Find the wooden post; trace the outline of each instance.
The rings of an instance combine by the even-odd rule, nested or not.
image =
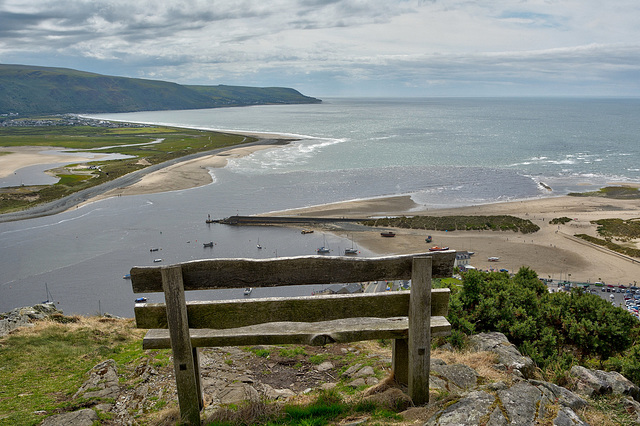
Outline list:
[[[431,339],[431,283],[432,261],[431,257],[422,256],[413,258],[412,279],[409,308],[408,353],[408,388],[409,394],[415,405],[422,405],[429,402],[430,347]]]
[[[181,265],[172,266],[162,267],[161,271],[167,314],[167,319],[173,355],[175,373],[181,422],[191,425],[200,425],[200,409],[201,391],[198,387],[199,380],[196,376],[193,352],[190,339]]]

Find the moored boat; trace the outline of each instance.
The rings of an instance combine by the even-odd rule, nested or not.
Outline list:
[[[209,247],[211,248],[213,247],[213,243],[212,241],[208,243],[203,243],[203,247],[205,248]]]
[[[449,247],[443,247],[435,246],[430,248],[429,247],[429,251],[444,251],[449,250]]]
[[[389,231],[385,231],[387,232],[382,232],[379,234],[383,237],[395,237],[395,232]]]
[[[140,297],[135,299],[135,303],[143,303],[147,302],[147,298],[145,297]]]

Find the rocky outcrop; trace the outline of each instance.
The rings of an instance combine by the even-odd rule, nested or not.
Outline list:
[[[531,358],[523,356],[512,343],[510,343],[504,334],[497,332],[490,332],[488,333],[482,333],[470,337],[470,343],[472,350],[479,351],[487,351],[495,353],[498,357],[498,365],[495,367],[508,371],[512,371],[516,374],[520,375],[524,378],[530,378],[534,376],[535,366]]]
[[[624,407],[633,418],[640,421],[640,403],[630,397],[638,395],[638,388],[620,374],[576,367],[571,371],[578,384],[572,390],[543,381],[524,378],[530,360],[522,355],[500,333],[489,333],[476,338],[475,350],[488,350],[497,354],[498,362],[492,367],[501,372],[502,381],[490,383],[470,366],[457,363],[448,364],[441,359],[432,358],[430,385],[432,400],[430,406],[414,407],[406,392],[389,378],[379,382],[376,377],[381,365],[389,365],[388,354],[373,355],[376,362],[365,361],[346,364],[343,357],[352,349],[335,349],[330,361],[300,366],[300,361],[283,358],[264,358],[239,348],[212,348],[201,351],[200,359],[206,416],[226,406],[240,407],[248,403],[284,402],[317,389],[332,389],[339,383],[364,391],[359,398],[401,414],[406,421],[430,426],[483,425],[491,426],[547,424],[561,426],[580,426],[588,424],[580,416],[589,404],[588,398],[599,393],[612,393],[628,396],[623,401]],[[146,412],[161,399],[175,404],[177,399],[171,366],[165,366],[163,371],[157,371],[148,360],[142,362],[128,380],[136,386],[123,384],[114,361],[108,360],[95,366],[88,374],[87,380],[74,395],[75,399],[88,400],[93,410],[82,410],[82,414],[67,413],[49,417],[44,425],[82,425],[97,412],[102,412],[116,424],[136,424],[136,418]]]
[[[0,337],[2,337],[14,330],[21,327],[28,327],[33,326],[33,321],[47,318],[54,314],[62,314],[62,312],[58,310],[52,302],[45,302],[47,303],[38,304],[31,307],[23,307],[14,309],[9,312],[0,314]]]
[[[600,370],[590,370],[581,366],[573,366],[570,372],[571,376],[577,379],[577,392],[590,397],[600,395],[610,394],[611,393],[630,396],[640,402],[640,389],[630,381],[620,374],[616,372],[608,372]]]

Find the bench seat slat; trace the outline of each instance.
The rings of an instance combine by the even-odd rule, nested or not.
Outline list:
[[[240,327],[263,323],[280,322],[313,322],[355,317],[377,317],[382,318],[408,315],[410,293],[404,291],[366,294],[362,293],[346,295],[331,295],[230,300],[214,301],[199,301],[187,302],[189,329],[209,328],[223,329]],[[135,310],[137,328],[167,328],[166,308],[164,304],[137,304]],[[447,316],[450,289],[432,289],[431,315],[436,316]]]
[[[328,343],[345,343],[364,340],[387,339],[406,339],[408,335],[408,317],[394,317],[392,318],[354,318],[310,323],[302,322],[282,322],[268,323],[229,329],[190,329],[191,343],[193,347],[210,347],[231,346],[289,344],[322,345]],[[169,333],[167,329],[150,329],[143,340],[143,349],[167,349],[171,348]],[[444,316],[433,316],[431,320],[431,337],[449,335],[452,327]]]
[[[200,260],[181,263],[184,287],[185,291],[228,288],[265,287],[310,284],[322,284],[360,282],[392,279],[410,279],[414,254],[373,258],[361,258],[313,256],[305,256],[292,258],[260,259],[218,259]],[[162,292],[161,267],[133,267],[130,271],[133,293]],[[425,253],[433,258],[432,273],[433,277],[450,277],[453,273],[453,266],[455,259],[455,250]]]

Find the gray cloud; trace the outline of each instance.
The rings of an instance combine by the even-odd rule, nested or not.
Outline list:
[[[555,2],[493,0],[484,3],[461,0],[436,1],[288,0],[225,2],[221,1],[115,0],[88,1],[78,0],[0,0],[0,62],[73,67],[89,71],[168,80],[188,84],[219,84],[288,85],[300,81],[300,90],[318,96],[334,91],[354,95],[406,93],[410,87],[413,95],[430,95],[434,89],[459,96],[461,88],[473,93],[525,94],[562,86],[568,94],[640,94],[637,78],[640,67],[639,28],[640,9],[633,0],[619,0],[614,7],[604,9],[596,0],[570,0]]]

